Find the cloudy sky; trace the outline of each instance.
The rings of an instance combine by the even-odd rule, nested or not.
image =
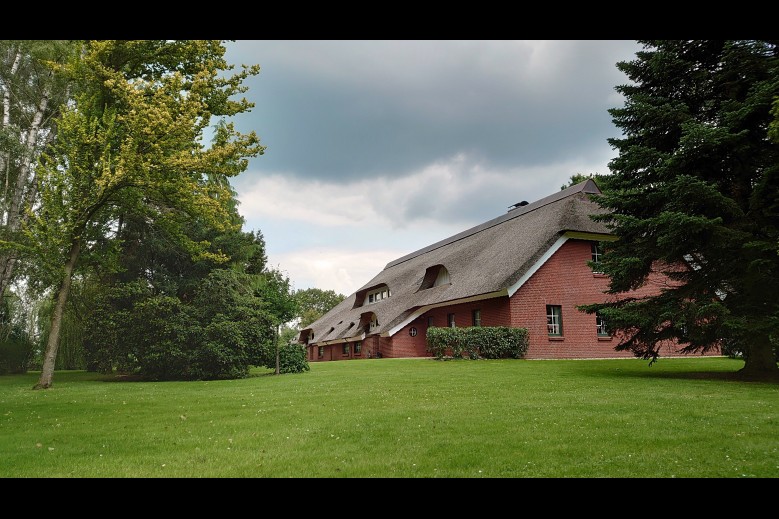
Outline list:
[[[246,97],[257,105],[253,110],[234,119],[240,132],[255,131],[267,149],[234,181],[246,230],[260,230],[265,238],[270,265],[286,272],[296,289],[318,288],[348,295],[367,283],[390,261],[504,213],[510,205],[525,200],[531,202],[555,192],[575,173],[608,173],[607,163],[616,155],[606,139],[621,136],[606,110],[623,105],[623,100],[613,87],[628,82],[615,63],[633,59],[640,46],[632,40],[476,41],[239,40],[228,45],[227,60],[234,64],[260,64],[261,72],[247,81]]]

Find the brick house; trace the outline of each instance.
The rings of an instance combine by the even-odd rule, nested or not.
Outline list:
[[[531,203],[516,204],[505,214],[390,262],[370,281],[300,333],[299,341],[307,346],[309,362],[379,357],[426,357],[426,330],[433,326],[507,326],[528,328],[529,347],[525,358],[538,359],[631,357],[632,353],[614,351],[617,339],[608,333],[608,324],[596,316],[576,310],[578,305],[605,301],[608,278],[587,264],[598,260],[599,242],[615,239],[603,224],[592,221],[589,215],[604,211],[588,197],[601,192],[591,179]],[[667,280],[658,276],[650,279],[636,293],[655,293]],[[661,353],[667,356],[674,356],[674,348],[668,345]]]

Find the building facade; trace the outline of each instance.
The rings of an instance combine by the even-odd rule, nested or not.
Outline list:
[[[597,270],[601,242],[615,239],[602,223],[594,222],[589,216],[603,211],[589,196],[600,192],[591,179],[532,203],[513,206],[506,214],[393,261],[368,283],[300,333],[299,341],[307,345],[309,362],[374,358],[427,357],[426,332],[431,326],[503,326],[527,328],[529,333],[528,359],[610,358],[632,357],[632,353],[614,351],[619,339],[609,331],[608,324],[597,316],[579,311],[578,305],[607,301],[608,277]],[[630,296],[653,295],[670,281],[658,273]],[[660,353],[665,356],[676,356],[676,344],[667,344]]]

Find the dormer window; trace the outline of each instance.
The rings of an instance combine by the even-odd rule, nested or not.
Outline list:
[[[299,341],[303,342],[304,344],[308,344],[312,342],[313,342],[314,335],[313,330],[307,329],[301,331]]]
[[[376,285],[362,289],[355,293],[355,300],[353,308],[358,308],[367,305],[377,303],[392,296],[389,287],[385,284],[379,284],[381,285]]]
[[[450,284],[450,278],[448,270],[445,267],[441,266],[438,272],[437,276],[433,285],[434,287],[446,284]]]
[[[372,304],[378,302],[391,296],[390,290],[385,284],[385,286],[369,291],[366,295],[367,304]]]
[[[358,326],[358,330],[365,334],[370,333],[377,329],[380,325],[377,314],[373,312],[365,312],[361,314],[360,320]]]
[[[426,271],[419,288],[419,290],[423,290],[452,283],[450,277],[448,270],[442,265],[439,264],[429,267]]]

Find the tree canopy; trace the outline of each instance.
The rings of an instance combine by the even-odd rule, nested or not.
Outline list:
[[[616,64],[631,82],[615,87],[625,98],[624,106],[609,111],[624,136],[608,140],[619,154],[610,163],[609,189],[595,199],[610,212],[597,218],[608,224],[619,240],[606,243],[600,269],[610,276],[609,294],[622,295],[646,283],[650,273],[661,272],[669,281],[656,296],[645,298],[623,297],[582,308],[602,315],[612,330],[623,332],[617,349],[633,351],[636,356],[656,360],[660,344],[676,340],[688,354],[724,347],[739,351],[745,359],[742,375],[777,374],[776,347],[779,335],[779,145],[769,137],[769,130],[776,132],[776,101],[779,95],[779,49],[776,41],[750,40],[643,41],[635,59]]]
[[[70,81],[73,94],[57,121],[57,137],[43,155],[37,170],[40,205],[29,227],[29,248],[39,258],[37,279],[43,286],[55,286],[55,301],[40,381],[36,387],[45,388],[51,385],[63,314],[74,274],[97,263],[110,270],[121,247],[120,234],[124,221],[131,216],[151,222],[178,242],[192,257],[226,262],[227,258],[222,252],[209,250],[210,242],[192,240],[182,227],[184,222],[201,222],[222,232],[241,227],[230,214],[234,204],[228,179],[247,169],[248,158],[264,152],[255,133],[239,134],[227,118],[250,109],[252,104],[235,96],[244,92],[243,79],[260,71],[256,65],[230,75],[224,73],[232,69],[224,59],[225,48],[219,40],[148,40],[136,41],[81,41],[80,51],[55,69]],[[210,143],[203,142],[210,135]]]
[[[301,320],[298,324],[300,329],[307,327],[345,299],[345,295],[337,293],[333,290],[324,290],[316,288],[296,289],[294,297],[298,305],[299,311],[296,316]]]

